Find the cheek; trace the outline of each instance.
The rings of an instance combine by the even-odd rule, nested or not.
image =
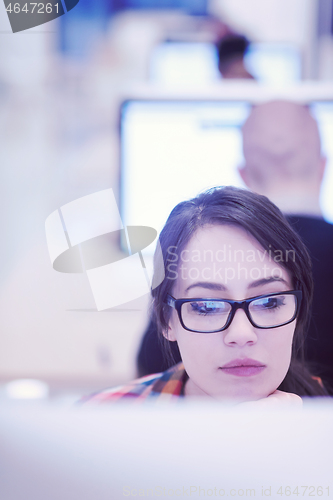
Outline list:
[[[273,365],[278,369],[280,368],[282,372],[288,370],[290,363],[292,348],[293,339],[295,327],[294,325],[286,325],[285,327],[281,327],[281,331],[273,332],[269,332],[275,335],[271,340],[271,344],[269,347],[270,357]]]
[[[216,366],[217,360],[223,358],[223,347],[221,344],[222,340],[216,335],[195,334],[182,329],[183,330],[178,332],[177,340],[182,359],[185,365],[189,370],[193,369],[197,372],[203,370],[210,370],[211,367]]]
[[[283,344],[287,350],[288,347],[289,352],[291,351],[293,342],[294,335],[296,324],[293,323],[293,324],[286,325],[284,328],[286,329],[285,332],[281,332],[282,334]]]
[[[200,358],[207,349],[207,339],[202,335],[196,335],[196,334],[186,330],[181,326],[178,316],[177,312],[174,310],[171,315],[169,323],[168,339],[172,341],[177,341],[180,351],[182,360],[190,363],[194,362]]]

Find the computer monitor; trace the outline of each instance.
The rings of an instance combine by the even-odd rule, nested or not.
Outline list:
[[[189,404],[126,405],[119,403],[93,409],[83,407],[71,410],[53,407],[2,406],[0,418],[0,459],[1,469],[0,500],[121,500],[125,498],[183,498],[230,498],[315,498],[329,499],[333,489],[332,470],[332,455],[333,443],[332,426],[333,408],[327,401],[313,401],[307,409],[259,411],[232,410],[203,399]]]
[[[299,82],[302,77],[302,59],[300,49],[296,46],[292,44],[275,42],[277,43],[251,43],[245,57],[245,65],[250,72],[260,83],[278,85],[287,85]]]
[[[122,220],[129,225],[148,225],[160,232],[173,206],[181,201],[195,196],[199,192],[216,185],[229,184],[243,186],[236,167],[241,161],[241,136],[239,128],[250,112],[250,103],[242,102],[230,103],[226,102],[176,101],[128,101],[122,107],[121,148],[121,204]]]
[[[121,111],[121,205],[122,219],[126,225],[146,225],[160,231],[173,207],[180,202],[195,196],[200,192],[214,186],[223,185],[233,185],[239,187],[245,187],[237,169],[243,162],[241,128],[251,109],[252,103],[247,100],[178,100],[174,99],[164,100],[153,99],[139,100],[133,99],[123,103]],[[328,160],[321,196],[321,205],[326,220],[333,222],[333,143],[331,139],[333,135],[333,102],[314,100],[308,103],[313,114],[318,121],[322,142],[323,151]]]
[[[149,74],[151,82],[161,85],[172,85],[189,84],[194,85],[207,84],[221,80],[222,77],[218,69],[218,55],[216,46],[212,43],[205,42],[174,41],[170,40],[159,44],[153,49],[150,59]],[[258,82],[266,84],[286,85],[300,81],[302,76],[302,62],[301,53],[298,47],[287,43],[259,42],[250,44],[244,59],[245,65]]]
[[[213,43],[199,42],[178,42],[168,41],[157,45],[153,50],[150,57],[149,76],[152,82],[162,85],[185,84],[207,84],[207,83],[220,80],[221,76],[218,70],[218,59],[217,50]]]

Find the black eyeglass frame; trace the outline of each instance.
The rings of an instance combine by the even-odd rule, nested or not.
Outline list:
[[[200,333],[207,334],[220,332],[226,330],[230,325],[238,309],[243,309],[252,326],[259,329],[268,329],[277,328],[288,324],[295,320],[298,315],[300,309],[302,298],[302,290],[291,290],[287,291],[278,292],[256,296],[240,301],[226,299],[210,298],[200,298],[176,299],[168,293],[166,303],[170,306],[176,309],[180,323],[184,329],[196,333]],[[231,304],[231,310],[228,316],[226,323],[223,328],[207,332],[200,331],[191,329],[185,326],[182,319],[181,310],[182,304],[194,301],[225,302]],[[278,295],[294,295],[296,298],[296,305],[295,312],[292,318],[286,322],[275,326],[263,327],[256,324],[251,317],[249,310],[250,303],[258,299],[274,296]]]

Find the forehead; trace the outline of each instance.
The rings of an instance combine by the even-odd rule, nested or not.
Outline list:
[[[196,256],[201,255],[211,256],[221,261],[224,256],[223,261],[227,262],[241,259],[242,253],[253,253],[253,259],[262,261],[265,258],[267,253],[256,239],[250,234],[243,229],[239,227],[231,225],[214,225],[212,226],[206,226],[198,230],[191,239],[181,255],[182,257],[186,253],[186,258],[190,258],[195,261]]]
[[[179,279],[185,287],[195,282],[207,281],[227,285],[229,289],[234,286],[247,288],[252,282],[265,278],[274,277],[281,278],[291,285],[290,274],[282,264],[294,257],[294,252],[286,250],[272,250],[268,244],[268,250],[263,248],[255,238],[243,229],[233,225],[215,225],[205,227],[198,230],[191,239],[188,244],[179,255],[179,265],[182,272],[178,274]]]

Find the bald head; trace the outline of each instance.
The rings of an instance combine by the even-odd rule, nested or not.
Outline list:
[[[288,190],[288,185],[292,189],[300,190],[311,184],[319,190],[323,172],[323,160],[321,156],[321,149],[319,133],[317,123],[310,113],[308,107],[285,101],[273,101],[254,107],[243,127],[243,148],[245,163],[242,176],[246,184],[252,189],[267,195],[275,194],[280,190]]]

